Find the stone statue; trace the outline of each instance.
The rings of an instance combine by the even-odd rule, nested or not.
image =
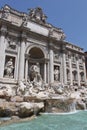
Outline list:
[[[28,20],[28,16],[27,15],[23,17],[23,22],[21,23],[25,26],[27,26]]]
[[[30,12],[29,15],[32,19],[35,15],[35,9],[29,9]]]
[[[26,89],[26,85],[21,81],[19,81],[19,85],[17,89],[17,95],[21,95],[20,96],[25,94]]]
[[[8,60],[5,66],[5,76],[8,77],[13,78],[13,72],[14,68],[12,58],[10,58],[9,62]]]
[[[42,17],[43,24],[44,23],[46,23],[46,20],[47,16],[43,14]]]
[[[59,71],[57,66],[54,71],[54,80],[57,81],[58,81],[59,77],[58,74],[59,76]]]
[[[9,97],[10,97],[14,95],[14,94],[11,87],[9,86],[11,85],[3,85],[5,86],[0,86],[0,97],[6,97],[4,98]]]
[[[43,81],[41,76],[40,71],[39,63],[35,63],[37,64],[31,66],[30,69],[30,82],[31,80],[33,87],[34,85],[34,89],[38,89],[39,91],[43,90]]]
[[[49,30],[49,35],[48,33],[49,37],[52,36],[53,36],[53,30],[55,30],[51,27]]]
[[[2,8],[2,18],[3,18],[7,19],[9,15],[10,12],[9,7],[5,6],[6,7]]]
[[[46,22],[47,16],[45,15],[40,7],[38,7],[34,9],[29,9],[29,18],[33,20],[38,22],[43,23],[45,24]]]
[[[42,80],[40,73],[39,63],[36,63],[36,65],[32,65],[30,69],[30,79],[35,82],[43,81]]]

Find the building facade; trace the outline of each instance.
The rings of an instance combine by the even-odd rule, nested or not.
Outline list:
[[[17,84],[19,80],[24,81],[30,80],[30,68],[31,66],[36,64],[37,63],[39,64],[40,72],[42,78],[45,83],[51,83],[58,82],[62,84],[71,85],[77,85],[82,86],[80,85],[85,85],[86,81],[85,57],[84,54],[83,49],[70,43],[66,41],[65,40],[65,35],[62,29],[54,27],[54,26],[46,22],[47,16],[45,15],[40,7],[38,7],[34,9],[30,9],[29,13],[27,14],[13,9],[7,5],[5,5],[0,11],[0,84]]]
[[[87,78],[87,52],[85,52],[85,61],[86,73],[86,80]]]

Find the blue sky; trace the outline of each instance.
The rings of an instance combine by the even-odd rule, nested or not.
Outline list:
[[[38,7],[38,6],[42,8],[44,12],[48,17],[47,22],[51,23],[52,24],[57,27],[62,28],[66,35],[66,41],[67,41],[76,45],[79,46],[85,50],[83,51],[87,51],[87,0],[0,0],[0,8],[7,4],[13,8],[19,11],[26,12],[27,12],[27,9],[32,8]]]

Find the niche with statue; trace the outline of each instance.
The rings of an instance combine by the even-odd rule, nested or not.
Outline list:
[[[10,56],[6,56],[5,58],[5,62],[4,73],[4,77],[9,78],[14,78],[14,74],[15,66],[14,68],[15,64],[15,57]]]
[[[54,67],[54,81],[60,81],[60,67],[56,65]]]

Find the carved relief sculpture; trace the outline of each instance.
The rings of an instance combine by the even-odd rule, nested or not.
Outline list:
[[[16,49],[16,44],[14,39],[8,39],[9,47],[9,48],[14,49]]]
[[[54,58],[55,60],[59,60],[59,54],[55,53],[57,54],[54,54]]]

